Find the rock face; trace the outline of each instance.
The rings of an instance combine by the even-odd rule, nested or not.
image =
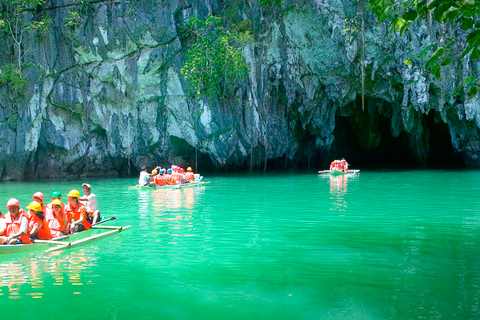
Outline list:
[[[389,140],[405,151],[415,164],[427,165],[435,147],[446,145],[467,165],[480,166],[480,103],[477,97],[471,100],[465,95],[453,95],[454,89],[470,76],[478,76],[477,62],[470,61],[469,56],[442,69],[442,78],[438,81],[415,61],[407,66],[402,61],[420,53],[427,46],[451,36],[461,39],[465,37],[459,27],[417,24],[402,36],[389,33],[385,25],[378,25],[372,13],[366,13],[365,38],[365,105],[362,111],[361,80],[362,43],[360,34],[345,33],[353,17],[362,10],[353,0],[328,0],[284,1],[281,7],[260,7],[257,1],[241,2],[173,0],[131,1],[118,0],[93,3],[86,8],[59,0],[45,3],[40,10],[48,13],[53,22],[48,33],[42,39],[31,33],[24,41],[24,51],[35,53],[24,58],[33,65],[26,69],[29,84],[22,97],[11,96],[6,85],[1,87],[0,106],[0,176],[1,180],[89,175],[116,175],[145,166],[178,164],[194,166],[197,147],[199,168],[237,166],[245,168],[259,166],[266,160],[280,159],[282,166],[305,164],[308,157],[315,164],[328,164],[333,156],[347,154],[354,158],[360,153],[384,149]],[[185,96],[186,84],[180,74],[185,58],[185,45],[178,27],[191,15],[226,14],[232,5],[238,5],[238,16],[251,17],[256,40],[242,49],[252,71],[231,100],[221,102],[214,100],[191,100]],[[71,11],[81,11],[79,25],[72,29],[65,25],[65,19]],[[4,36],[0,41],[3,48],[13,48],[13,40]],[[10,54],[0,56],[1,65],[9,64]],[[459,52],[462,45],[459,41],[453,51]],[[35,19],[34,13],[25,18]]]

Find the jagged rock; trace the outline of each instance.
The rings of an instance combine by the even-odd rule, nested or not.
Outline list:
[[[433,124],[448,127],[452,146],[467,165],[480,166],[480,104],[478,99],[452,95],[454,89],[468,76],[478,76],[478,62],[469,61],[469,57],[442,69],[442,79],[436,79],[414,62],[407,66],[402,61],[421,52],[427,45],[441,40],[443,32],[461,39],[464,32],[454,25],[446,31],[434,24],[432,28],[421,24],[414,26],[402,37],[389,33],[385,24],[377,26],[375,17],[367,12],[365,60],[361,61],[362,43],[358,35],[351,38],[344,31],[355,14],[356,2],[352,0],[290,2],[284,1],[285,8],[297,3],[297,9],[278,12],[264,7],[253,23],[258,27],[258,42],[244,46],[244,54],[252,72],[229,100],[192,100],[185,95],[187,85],[179,72],[185,60],[186,43],[181,37],[179,24],[191,14],[223,13],[221,2],[169,0],[150,8],[146,2],[119,1],[91,3],[89,16],[83,14],[80,26],[72,30],[65,25],[64,19],[72,9],[59,1],[49,2],[49,13],[55,24],[43,40],[31,35],[25,40],[24,47],[39,53],[27,59],[43,68],[41,73],[29,67],[30,81],[24,97],[12,97],[4,85],[0,99],[0,178],[4,180],[37,177],[58,177],[88,175],[113,175],[126,172],[130,167],[177,164],[194,166],[196,147],[200,153],[199,162],[221,168],[233,164],[245,167],[256,167],[267,159],[280,158],[296,166],[308,153],[319,163],[327,163],[339,148],[338,130],[348,130],[340,126],[338,116],[349,120],[359,149],[372,150],[379,147],[387,135],[405,142],[418,165],[427,165]],[[365,67],[366,103],[362,110],[361,62]],[[260,10],[255,0],[239,10]],[[2,46],[12,49],[12,42],[5,37],[0,40]],[[8,64],[7,55],[0,57],[2,65]],[[382,129],[386,120],[390,131]]]

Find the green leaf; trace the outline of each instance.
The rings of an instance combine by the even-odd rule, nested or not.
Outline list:
[[[476,86],[472,86],[474,87],[470,88],[468,95],[468,98],[471,99],[475,97],[478,91],[478,87]]]
[[[445,50],[445,48],[444,47],[440,47],[434,52],[432,57],[437,58],[438,58],[442,55],[444,54]]]
[[[472,60],[478,59],[480,56],[480,51],[478,47],[475,47],[473,50],[471,57]]]
[[[441,78],[440,71],[440,66],[438,65],[434,65],[436,66],[433,66],[430,72],[433,76],[434,74],[436,78],[439,79]]]
[[[446,57],[442,60],[441,65],[441,66],[445,66],[450,65],[453,60],[453,56],[450,55]]]
[[[432,57],[432,58],[428,60],[425,66],[428,69],[438,65],[438,58],[434,57]]]
[[[406,20],[407,21],[415,21],[417,19],[418,15],[417,11],[413,9],[411,9],[402,15],[402,19]]]
[[[471,29],[473,27],[475,20],[471,18],[468,18],[464,20],[463,21],[461,25],[461,29],[466,30],[464,31]]]
[[[407,60],[404,60],[404,64],[408,66],[412,63],[411,62],[409,59],[405,59]]]
[[[466,86],[467,85],[471,83],[474,82],[475,78],[472,76],[469,77],[463,80],[463,82]]]

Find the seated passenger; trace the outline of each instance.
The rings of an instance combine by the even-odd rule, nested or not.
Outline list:
[[[46,207],[47,206],[43,205],[44,199],[44,195],[40,192],[36,192],[32,197],[33,200],[38,202],[42,207],[42,210],[45,214],[46,208]]]
[[[342,158],[341,162],[343,169],[343,171],[346,171],[344,172],[348,171],[349,164],[346,162],[345,158]]]
[[[167,183],[167,184],[172,185],[176,185],[176,184],[175,180],[172,174],[172,169],[168,169],[167,172],[167,176],[166,174],[165,179]]]
[[[70,225],[70,229],[71,233],[91,229],[91,224],[87,221],[86,216],[86,208],[83,204],[79,202],[80,194],[78,190],[73,189],[69,192],[68,197],[68,205],[66,209],[67,217],[68,215],[72,216],[71,224]]]
[[[83,190],[85,194],[85,197],[82,197],[78,199],[81,201],[87,201],[86,205],[87,219],[89,223],[93,225],[100,221],[101,219],[100,215],[100,211],[98,209],[98,205],[97,198],[95,194],[91,192],[92,188],[90,184],[84,183],[83,185],[82,183]]]
[[[67,217],[62,208],[63,205],[59,199],[52,200],[52,215],[47,219],[48,224],[52,237],[58,237],[67,234]]]
[[[167,183],[165,179],[165,174],[164,176],[165,171],[166,170],[162,169],[158,172],[160,173],[156,176],[155,177],[154,182],[155,180],[155,185],[161,186],[166,185],[167,185]]]
[[[28,232],[28,220],[26,212],[22,209],[20,209],[20,204],[17,199],[11,198],[7,203],[8,212],[5,217],[5,230],[4,235],[0,237],[0,244],[11,244],[22,243],[26,244],[31,243]]]
[[[192,168],[190,167],[187,168],[187,173],[185,173],[185,180],[188,182],[186,183],[190,183],[194,182],[194,173],[192,172]]]
[[[29,209],[29,213],[31,217],[28,227],[28,231],[31,239],[35,239],[46,240],[51,239],[51,233],[47,222],[44,217],[44,213],[42,210],[42,206],[37,201],[33,201],[27,208]]]

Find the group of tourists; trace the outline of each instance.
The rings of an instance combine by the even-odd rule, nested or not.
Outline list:
[[[51,202],[44,206],[44,195],[40,192],[36,192],[32,197],[33,201],[26,207],[28,211],[22,209],[18,200],[14,198],[8,200],[7,205],[8,211],[4,216],[0,211],[0,245],[5,244],[32,243],[35,239],[46,240],[73,233],[89,229],[101,219],[96,196],[92,191],[91,185],[84,183],[82,186],[85,194],[82,198],[79,191],[74,189],[68,193],[68,199],[67,203],[62,203],[62,194],[58,191],[54,191],[51,195]]]
[[[348,170],[349,165],[345,159],[343,158],[340,160],[335,160],[331,162],[330,167],[330,171],[338,171],[347,172]]]
[[[195,176],[193,172],[191,167],[187,167],[186,171],[182,168],[173,164],[172,167],[167,169],[159,166],[152,170],[150,175],[145,167],[143,167],[139,179],[139,186],[155,186],[174,185],[178,185],[182,184],[191,183],[195,181]]]

